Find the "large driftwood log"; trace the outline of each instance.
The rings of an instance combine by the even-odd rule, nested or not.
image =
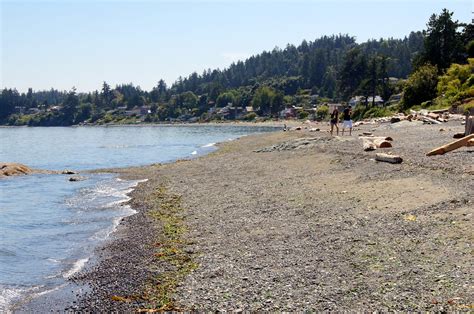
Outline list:
[[[427,156],[440,155],[444,154],[448,152],[467,145],[468,142],[472,139],[474,139],[474,134],[473,134],[466,136],[458,140],[442,146],[435,149],[431,151],[426,154]]]
[[[388,148],[392,147],[392,146],[391,142],[383,139],[376,139],[372,142],[378,147],[376,148]]]
[[[364,149],[365,151],[365,147],[371,147],[371,145],[367,143],[371,142],[376,148],[388,148],[392,147],[392,145],[390,141],[386,140],[386,138],[382,137],[361,137],[362,141],[363,140]]]
[[[474,139],[472,139],[468,141],[466,145],[468,147],[473,147],[474,145]]]
[[[378,161],[392,163],[396,164],[401,163],[402,163],[403,159],[400,156],[387,154],[383,153],[377,153],[375,159]]]

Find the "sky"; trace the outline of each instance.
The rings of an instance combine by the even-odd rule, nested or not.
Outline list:
[[[388,37],[402,38],[411,32],[426,29],[426,23],[433,13],[439,14],[444,7],[454,13],[454,19],[467,23],[472,22],[474,7],[474,0],[365,0],[361,1],[339,0],[207,0],[143,1],[41,0],[0,0],[0,88],[16,88],[22,93],[30,87],[36,90],[50,89],[69,90],[74,86],[80,93],[100,89],[103,81],[113,86],[124,83],[132,83],[148,91],[162,78],[170,85],[180,76],[186,77],[193,72],[202,73],[204,69],[226,68],[234,61],[244,60],[252,55],[271,50],[276,46],[283,48],[289,43],[299,45],[303,39],[311,41],[324,35],[347,34],[356,37],[357,42]]]

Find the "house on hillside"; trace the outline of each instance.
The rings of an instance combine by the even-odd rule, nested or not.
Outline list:
[[[63,107],[61,106],[53,106],[47,109],[49,110],[46,111],[51,112],[57,112],[61,111]]]
[[[364,96],[355,96],[350,99],[349,104],[350,106],[354,107],[360,104],[365,104],[366,102],[366,97]],[[375,98],[375,105],[379,106],[383,106],[384,104],[384,102],[381,96],[376,95]],[[368,104],[372,104],[374,99],[372,96],[368,96],[370,97],[367,97],[367,102]]]
[[[135,107],[130,110],[126,110],[124,113],[126,116],[131,117],[131,116],[142,117],[146,116],[146,115],[151,113],[150,106],[142,106],[140,107]]]
[[[232,104],[228,104],[228,105],[224,107],[217,110],[217,114],[223,118],[228,120],[239,119],[241,118],[247,113],[246,108],[236,106],[232,106]]]
[[[42,111],[38,108],[30,108],[27,110],[27,114],[36,115],[34,114],[38,114]]]
[[[391,96],[390,97],[386,104],[387,106],[390,105],[395,104],[400,102],[403,94],[401,93],[397,94],[395,94]]]
[[[340,113],[341,112],[344,110],[345,105],[340,103],[328,103],[327,105],[329,109],[329,114],[330,114],[335,110],[333,109],[337,109]]]
[[[292,106],[287,108],[286,108],[280,111],[279,116],[282,119],[292,119],[296,117],[296,110],[294,106]]]
[[[24,113],[26,109],[26,107],[22,106],[16,106],[14,107],[15,113],[20,114],[24,114]]]

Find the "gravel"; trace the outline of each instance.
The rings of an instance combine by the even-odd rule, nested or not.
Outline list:
[[[156,186],[163,184],[172,192],[182,196],[183,216],[188,230],[186,251],[192,253],[199,267],[178,283],[173,297],[177,309],[204,311],[296,311],[311,310],[366,311],[383,310],[417,311],[470,310],[473,303],[472,217],[474,182],[472,175],[474,157],[472,148],[462,148],[442,156],[426,157],[425,152],[452,140],[453,133],[463,131],[458,121],[439,126],[400,122],[395,124],[371,125],[354,130],[352,137],[331,137],[325,132],[292,131],[250,136],[222,145],[217,152],[198,159],[170,164],[119,170],[125,178],[149,178],[132,193],[132,205],[139,213],[124,220],[113,240],[98,250],[98,263],[74,278],[75,282],[91,285],[92,290],[77,305],[68,306],[68,310],[107,311],[128,311],[149,306],[140,296],[152,277],[165,271],[167,266],[154,260],[154,245],[161,228],[148,218],[146,198]],[[364,153],[358,134],[369,130],[377,136],[389,136],[394,139],[393,147]],[[403,164],[380,163],[373,160],[376,152],[389,152],[402,156]],[[112,296],[135,297],[126,302],[113,300]]]

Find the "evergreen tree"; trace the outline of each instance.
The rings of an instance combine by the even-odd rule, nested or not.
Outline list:
[[[461,34],[457,31],[460,26],[459,21],[453,21],[452,17],[453,13],[448,11],[447,9],[443,9],[440,15],[433,14],[430,18],[428,23],[424,45],[424,50],[421,61],[437,66],[439,71],[443,70],[449,67],[451,63],[464,61],[463,54],[464,47],[461,38]]]

